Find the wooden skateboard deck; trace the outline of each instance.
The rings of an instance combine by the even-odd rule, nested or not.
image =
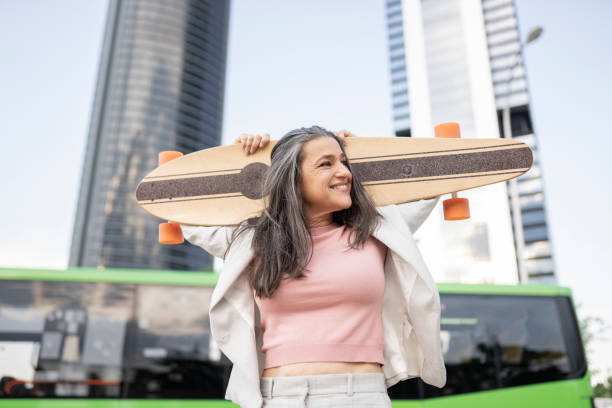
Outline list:
[[[514,140],[500,139],[410,138],[393,137],[386,138],[355,137],[346,139],[345,150],[353,170],[359,177],[366,190],[377,206],[404,203],[469,189],[515,178],[529,170],[533,161],[532,151],[526,144]],[[266,147],[247,157],[239,144],[211,148],[191,153],[163,164],[147,175],[137,187],[136,196],[138,203],[149,213],[164,220],[190,225],[235,225],[248,218],[261,214],[264,207],[264,201],[260,193],[260,187],[265,173],[270,164],[270,152],[277,141],[271,141]]]

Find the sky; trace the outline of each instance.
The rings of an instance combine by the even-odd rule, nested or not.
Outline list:
[[[4,153],[0,166],[3,199],[0,203],[0,211],[4,215],[0,237],[0,267],[67,268],[67,264],[108,2],[104,0],[31,0],[27,2],[0,0],[0,148]],[[612,3],[606,0],[558,1],[515,0],[523,41],[531,28],[539,25],[545,29],[540,39],[526,47],[524,54],[531,99],[531,109],[543,171],[546,208],[559,284],[572,288],[580,316],[601,317],[612,327],[611,274],[607,250],[611,242],[612,214],[608,205],[612,198],[611,165],[608,158],[612,143],[609,131],[612,58],[607,41],[612,37]],[[333,130],[345,128],[360,136],[392,136],[392,121],[384,1],[312,0],[306,2],[233,0],[231,8],[223,134],[224,144],[229,144],[241,133],[270,133],[272,139],[278,139],[290,129],[317,124]],[[599,378],[612,369],[611,330],[593,344],[592,367],[600,371]]]

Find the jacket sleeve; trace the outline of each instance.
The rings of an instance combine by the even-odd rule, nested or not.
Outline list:
[[[214,256],[222,259],[229,245],[233,230],[237,227],[222,227],[216,226],[212,227],[181,225],[184,238],[192,244],[202,248]]]
[[[440,196],[429,199],[400,204],[395,205],[402,215],[403,219],[407,224],[412,232],[415,233],[429,215],[439,200]]]

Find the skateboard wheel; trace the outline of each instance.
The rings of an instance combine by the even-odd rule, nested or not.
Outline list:
[[[182,244],[184,241],[182,231],[179,223],[169,222],[159,224],[159,243],[167,245],[174,244]]]
[[[434,129],[435,133],[435,137],[442,138],[460,138],[460,132],[459,123],[455,122],[447,122],[436,125]]]
[[[184,154],[178,151],[163,151],[158,153],[158,166],[160,166],[165,163],[172,160],[180,157]]]
[[[444,219],[449,221],[456,220],[462,220],[470,218],[469,203],[467,198],[451,198],[443,201]]]

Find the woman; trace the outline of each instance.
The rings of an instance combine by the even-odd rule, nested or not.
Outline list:
[[[352,135],[345,131],[333,133],[316,126],[291,131],[278,141],[271,154],[271,166],[263,186],[264,196],[268,197],[263,215],[243,223],[237,228],[183,227],[185,239],[226,260],[224,270],[214,291],[210,307],[211,331],[219,346],[234,364],[225,398],[247,407],[274,406],[342,406],[387,407],[392,405],[385,389],[403,379],[419,376],[433,385],[443,386],[445,378],[439,339],[439,295],[411,236],[436,203],[437,199],[418,205],[374,207],[351,167],[344,152],[343,139]],[[248,155],[267,144],[270,136],[242,135],[237,140]]]

